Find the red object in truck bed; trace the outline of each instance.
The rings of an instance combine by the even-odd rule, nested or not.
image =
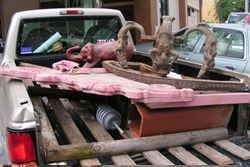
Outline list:
[[[134,137],[139,137],[156,135],[181,132],[197,130],[214,128],[223,127],[227,127],[228,124],[233,111],[234,106],[232,105],[205,106],[199,107],[172,108],[156,109],[151,109],[141,103],[136,103],[134,108],[129,111],[128,121],[128,125]]]

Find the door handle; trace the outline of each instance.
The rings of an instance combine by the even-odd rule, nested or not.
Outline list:
[[[225,68],[228,69],[232,70],[236,70],[238,68],[235,66],[229,65],[225,65]]]
[[[182,53],[185,55],[189,55],[189,53],[187,52]]]

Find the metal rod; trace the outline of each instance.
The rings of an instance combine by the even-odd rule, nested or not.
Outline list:
[[[114,125],[121,134],[124,135],[125,134],[123,130],[115,123],[114,124]]]

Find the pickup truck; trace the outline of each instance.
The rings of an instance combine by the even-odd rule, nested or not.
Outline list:
[[[175,86],[163,83],[159,84],[138,82],[137,77],[127,79],[101,68],[87,68],[79,73],[63,73],[52,69],[53,64],[67,59],[66,50],[79,44],[98,43],[113,41],[118,39],[117,35],[126,22],[120,11],[108,9],[63,8],[59,9],[32,10],[15,13],[11,19],[5,44],[0,73],[0,124],[1,132],[4,137],[3,145],[8,154],[8,164],[29,165],[65,164],[72,165],[190,165],[220,164],[249,165],[250,154],[249,135],[249,109],[250,95],[248,87],[250,83],[249,75],[216,68],[211,69],[205,74],[209,80],[199,80],[199,85],[196,85],[195,77],[201,68],[200,64],[178,60],[174,63],[172,71],[188,77],[183,83],[178,80],[171,80]],[[152,65],[149,54],[134,50],[132,61]],[[47,46],[48,38],[57,44],[52,47]],[[128,32],[128,40],[133,46],[133,40]],[[229,81],[234,77],[238,81]],[[80,66],[86,62],[79,62]],[[215,87],[219,89],[208,89]]]

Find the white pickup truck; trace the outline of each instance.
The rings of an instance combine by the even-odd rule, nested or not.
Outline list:
[[[54,163],[72,165],[134,165],[138,164],[155,165],[170,165],[229,164],[250,164],[249,139],[249,110],[250,94],[247,90],[250,80],[248,75],[215,68],[207,73],[208,79],[228,81],[232,78],[236,78],[247,89],[242,92],[218,91],[183,89],[177,89],[164,84],[147,84],[128,80],[111,73],[99,74],[71,74],[77,80],[82,80],[81,85],[74,86],[36,82],[32,79],[4,77],[3,70],[0,79],[0,124],[1,132],[4,137],[4,146],[8,154],[8,164],[31,165],[41,165]],[[51,68],[53,63],[63,60],[67,60],[66,50],[79,44],[96,43],[101,42],[116,41],[118,32],[125,24],[125,20],[120,11],[108,9],[63,8],[59,9],[34,10],[15,13],[11,19],[5,44],[1,68],[13,68],[27,64],[42,68],[43,67]],[[119,117],[119,128],[116,123],[114,130],[104,126],[109,123],[102,120],[96,120],[95,115],[100,103],[108,105],[108,109],[117,111],[114,116]],[[193,78],[201,68],[199,64],[177,60],[173,68],[177,72]],[[132,61],[138,61],[150,64],[151,60],[148,54],[135,51]],[[60,43],[51,47],[41,47],[47,40],[52,38],[56,43],[58,33],[60,37]],[[106,82],[115,89],[108,95],[104,93],[103,86]],[[92,80],[101,84],[93,86],[90,91],[83,85]],[[49,68],[42,76],[52,76]],[[133,45],[132,38],[128,32],[128,41]],[[131,98],[134,94],[138,95],[136,99]]]

